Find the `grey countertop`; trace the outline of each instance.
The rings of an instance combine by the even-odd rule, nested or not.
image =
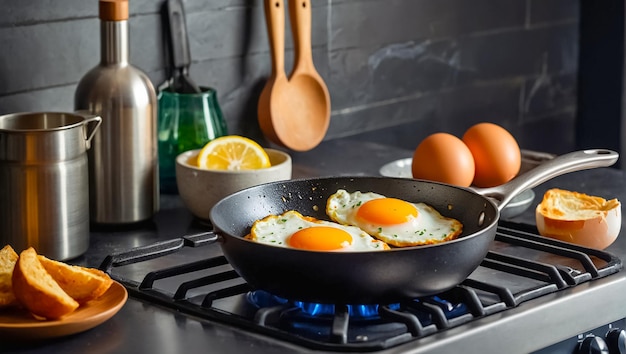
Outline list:
[[[573,288],[523,303],[516,308],[412,342],[385,351],[385,353],[408,352],[416,353],[451,352],[503,352],[494,337],[505,337],[511,345],[510,353],[527,353],[571,336],[573,331],[577,333],[626,317],[626,301],[622,298],[626,290],[626,272],[622,272]],[[145,352],[156,353],[238,353],[313,352],[306,349],[241,330],[236,330],[224,324],[201,320],[132,298],[130,299],[118,314],[103,324],[86,332],[42,342],[0,343],[0,352],[31,353],[72,353],[76,352],[105,353]],[[208,227],[192,217],[176,195],[162,195],[160,212],[151,221],[137,228],[109,230],[92,230],[88,253],[72,262],[97,268],[108,254],[204,230]],[[310,152],[291,153],[294,164],[293,177],[367,175],[378,175],[379,168],[386,163],[411,156],[413,152],[373,143],[342,139],[325,142]],[[537,196],[528,210],[510,221],[534,224],[534,208],[545,190],[554,186],[609,198],[626,199],[626,177],[622,171],[610,167],[572,173],[553,179],[534,189]],[[622,236],[606,250],[626,260],[626,239]]]

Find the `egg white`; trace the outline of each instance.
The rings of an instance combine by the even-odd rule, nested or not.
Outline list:
[[[385,242],[375,239],[367,233],[357,227],[353,226],[342,225],[328,221],[316,219],[312,217],[304,216],[295,210],[291,210],[279,215],[270,215],[253,223],[250,234],[246,238],[261,243],[276,246],[290,248],[288,240],[293,234],[302,229],[319,226],[333,227],[349,233],[352,238],[352,243],[346,242],[342,244],[342,248],[332,251],[352,252],[367,251],[381,251],[391,249]]]
[[[432,207],[424,203],[411,203],[418,211],[417,217],[409,217],[405,223],[390,225],[380,225],[371,223],[357,217],[358,209],[367,201],[386,197],[380,194],[369,192],[364,193],[359,191],[351,193],[341,189],[327,199],[326,214],[334,221],[344,225],[356,226],[373,236],[391,245],[401,247],[414,246],[438,243],[456,238],[462,231],[462,223],[455,219],[445,217]]]

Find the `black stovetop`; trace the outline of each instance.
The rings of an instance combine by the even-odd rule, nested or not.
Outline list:
[[[445,331],[516,307],[523,302],[561,291],[620,271],[623,267],[620,259],[605,251],[590,249],[537,236],[532,226],[502,221],[499,226],[495,241],[483,263],[463,283],[443,293],[428,297],[407,300],[400,303],[369,306],[356,304],[342,305],[305,303],[295,300],[283,299],[251,287],[231,268],[223,255],[217,254],[206,257],[205,246],[217,243],[217,236],[211,232],[186,236],[156,243],[108,256],[100,266],[128,289],[131,296],[197,317],[215,321],[314,350],[345,351],[374,351],[391,348]],[[159,269],[155,269],[150,263],[158,258]]]

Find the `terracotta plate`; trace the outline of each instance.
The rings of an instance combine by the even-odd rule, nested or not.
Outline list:
[[[88,303],[80,307],[75,311],[59,320],[38,320],[23,309],[0,310],[0,338],[11,338],[12,340],[29,339],[44,339],[64,336],[85,331],[97,326],[109,319],[118,312],[127,301],[128,294],[125,288],[119,282],[114,282],[107,292],[99,298]]]

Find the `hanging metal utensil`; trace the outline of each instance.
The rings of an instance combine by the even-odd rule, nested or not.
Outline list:
[[[201,91],[197,84],[189,77],[189,69],[191,62],[191,58],[188,40],[185,15],[183,5],[181,0],[168,0],[167,5],[167,11],[169,23],[170,49],[170,58],[172,66],[172,77],[170,80],[170,90],[179,93],[200,93]]]

